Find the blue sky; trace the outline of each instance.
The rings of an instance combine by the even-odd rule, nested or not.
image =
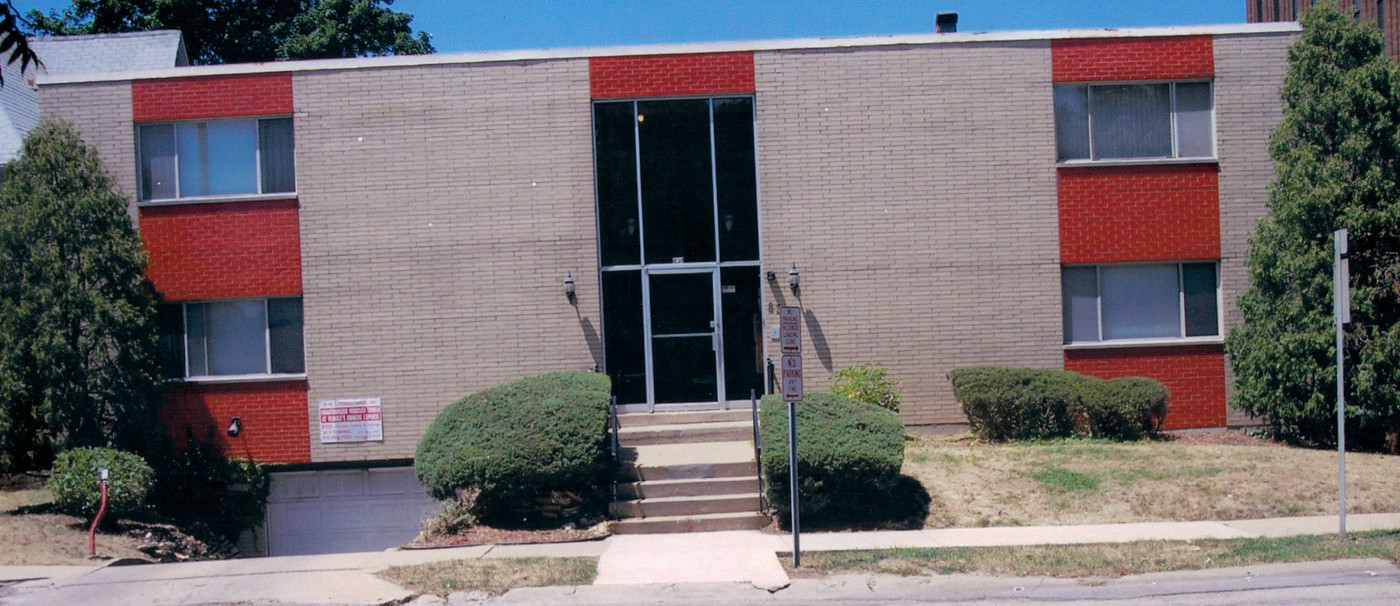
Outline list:
[[[1168,0],[1146,1],[1106,0],[620,0],[396,0],[392,8],[414,15],[413,27],[430,33],[438,52],[623,45],[661,43],[914,33],[933,31],[936,12],[952,11],[960,14],[960,31],[1122,27],[1240,23],[1246,21],[1244,0]],[[67,0],[16,0],[13,4],[23,12],[35,7],[45,11],[68,6]]]

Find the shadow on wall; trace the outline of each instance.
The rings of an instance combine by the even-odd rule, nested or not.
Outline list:
[[[581,329],[594,364],[594,370],[602,369],[603,353],[603,346],[597,331],[589,319],[582,316],[575,304],[575,309]]]
[[[804,321],[807,330],[806,341],[811,344],[811,350],[816,353],[823,367],[829,374],[833,369],[833,363],[828,343],[817,316],[810,310],[804,310]]]

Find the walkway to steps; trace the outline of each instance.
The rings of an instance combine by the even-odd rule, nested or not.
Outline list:
[[[611,524],[613,534],[643,534],[757,529],[765,526],[770,520],[759,512],[760,498],[752,435],[751,411],[746,410],[708,412],[619,414],[619,460],[617,501],[612,506],[612,513],[619,519]]]

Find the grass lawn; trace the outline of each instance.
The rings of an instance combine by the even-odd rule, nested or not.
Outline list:
[[[873,573],[918,576],[937,574],[970,573],[1010,576],[1042,576],[1065,577],[1119,576],[1177,570],[1194,570],[1255,564],[1380,557],[1400,564],[1400,531],[1353,533],[1345,541],[1333,535],[1262,539],[1175,541],[1145,541],[1117,544],[1015,547],[923,549],[900,549],[865,551],[803,553],[803,567],[792,569],[790,557],[782,560],[791,577],[805,578],[844,573]]]
[[[1337,509],[1337,452],[1294,448],[1254,440],[1246,444],[1202,443],[1189,436],[1178,441],[1147,441],[1128,443],[1082,440],[1003,444],[981,444],[969,435],[951,437],[919,435],[907,442],[903,473],[920,480],[932,498],[926,527],[958,527],[1220,520],[1335,514]],[[1349,513],[1400,512],[1400,456],[1348,453],[1348,509]]]
[[[597,558],[503,558],[491,559],[458,560],[389,568],[377,575],[416,593],[444,596],[452,592],[481,590],[495,596],[516,588],[529,587],[591,584],[596,576]]]
[[[87,521],[68,515],[17,513],[17,509],[51,503],[49,492],[42,490],[0,490],[0,538],[6,547],[0,550],[0,565],[88,565],[94,563],[86,559],[88,551]],[[145,554],[135,549],[136,540],[131,537],[98,533],[96,540],[97,554],[117,558],[146,558]]]

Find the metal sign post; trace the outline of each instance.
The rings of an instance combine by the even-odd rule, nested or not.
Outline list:
[[[1349,264],[1348,257],[1348,230],[1341,229],[1334,232],[1334,315],[1336,319],[1337,420],[1339,463],[1339,534],[1341,538],[1346,539],[1346,475],[1345,440],[1344,325],[1350,321]]]
[[[799,513],[796,403],[803,399],[802,365],[801,356],[801,309],[793,306],[785,306],[780,309],[780,327],[782,359],[782,374],[781,385],[783,400],[788,403],[791,525],[793,537],[793,567],[800,567],[800,517]]]

